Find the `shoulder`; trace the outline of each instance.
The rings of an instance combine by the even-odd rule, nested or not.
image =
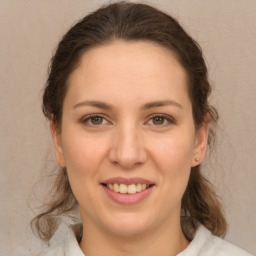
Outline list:
[[[38,256],[63,256],[65,255],[64,246],[63,244],[58,244],[57,246],[53,247],[51,247],[37,255]]]
[[[49,247],[48,249],[42,252],[38,255],[36,256],[75,256],[73,255],[80,256],[84,256],[83,252],[81,250],[76,238],[73,230],[71,226],[69,229],[69,231],[66,237],[63,241],[59,243],[54,246]]]
[[[200,256],[206,255],[209,256],[232,256],[236,255],[243,256],[252,256],[252,255],[243,250],[224,240],[211,234],[211,232],[202,225],[201,224],[196,232],[196,233],[194,238],[186,250],[185,250],[177,256],[193,256],[191,255]]]

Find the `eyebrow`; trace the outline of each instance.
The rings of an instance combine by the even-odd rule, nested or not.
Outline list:
[[[103,109],[110,109],[114,108],[110,105],[106,103],[99,101],[84,101],[82,102],[81,102],[77,104],[73,107],[73,109],[83,106],[91,106]]]
[[[143,104],[140,108],[140,110],[146,110],[152,108],[164,106],[173,106],[178,107],[182,109],[183,108],[182,105],[172,100],[166,100],[162,101],[156,101]],[[110,110],[114,108],[112,105],[99,101],[84,101],[74,105],[73,109],[84,106],[91,106],[96,107],[102,109]]]
[[[165,100],[163,101],[158,101],[146,103],[147,104],[142,105],[140,109],[142,110],[146,110],[151,108],[165,106],[173,106],[181,108],[183,108],[182,105],[172,100]]]

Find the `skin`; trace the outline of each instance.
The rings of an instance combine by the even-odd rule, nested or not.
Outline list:
[[[187,89],[187,79],[185,71],[171,51],[155,44],[147,42],[133,42],[115,41],[110,44],[94,48],[86,52],[81,58],[78,66],[69,77],[67,94],[63,104],[63,116],[60,133],[55,127],[55,123],[51,122],[51,128],[54,144],[56,160],[59,165],[67,168],[68,174],[73,192],[79,203],[84,232],[80,246],[82,250],[87,256],[102,255],[129,255],[133,253],[137,255],[176,255],[187,247],[188,242],[182,232],[180,225],[181,200],[188,182],[191,167],[201,163],[205,155],[209,125],[205,124],[197,131],[193,120],[191,103]],[[155,185],[149,196],[140,202],[133,205],[124,205],[115,202],[107,196],[99,182],[117,176],[128,178],[139,177],[153,181]],[[110,109],[84,104],[85,101],[96,101],[111,105]],[[158,101],[168,101],[172,104],[147,108],[143,105]],[[102,115],[95,124],[95,119],[87,117],[91,114],[98,114]],[[160,114],[167,117],[154,118],[153,114]]]

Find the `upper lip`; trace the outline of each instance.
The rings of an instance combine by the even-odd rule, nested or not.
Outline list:
[[[151,185],[155,183],[151,181],[143,178],[137,177],[128,178],[120,177],[114,177],[102,181],[101,184],[123,184],[127,185],[136,184],[144,184]]]

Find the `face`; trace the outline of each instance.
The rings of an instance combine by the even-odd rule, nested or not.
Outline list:
[[[189,179],[191,167],[200,163],[204,157],[206,147],[208,127],[205,125],[196,132],[192,114],[192,108],[187,89],[187,80],[185,71],[179,63],[172,52],[160,46],[147,42],[131,42],[115,41],[108,45],[97,47],[86,52],[81,58],[78,66],[71,75],[68,81],[68,90],[63,105],[63,113],[61,133],[57,132],[52,122],[51,129],[54,141],[56,159],[59,166],[66,167],[73,192],[79,203],[83,223],[88,227],[92,227],[118,234],[132,235],[142,233],[155,228],[164,228],[168,225],[179,224],[181,200]]]

